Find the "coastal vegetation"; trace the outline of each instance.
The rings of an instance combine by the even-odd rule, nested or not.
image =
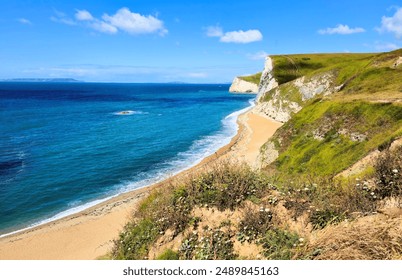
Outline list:
[[[280,86],[262,94],[261,105],[269,102],[283,109],[286,104],[296,103],[299,109],[289,112],[290,118],[261,149],[261,154],[276,152],[278,156],[268,162],[263,155],[260,169],[252,169],[244,164],[221,162],[205,170],[173,182],[168,186],[156,189],[141,203],[116,241],[111,255],[112,259],[402,259],[402,253],[402,63],[402,48],[393,52],[376,54],[309,54],[272,56],[274,66],[273,75]],[[317,87],[328,85],[325,91],[306,97],[305,87],[308,83]],[[246,79],[257,81],[261,77],[259,73]]]
[[[244,76],[238,77],[242,80],[253,83],[254,84],[258,85],[260,81],[262,72],[257,73],[252,75],[246,76]]]

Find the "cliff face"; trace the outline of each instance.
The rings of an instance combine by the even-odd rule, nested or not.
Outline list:
[[[241,79],[242,78],[236,77],[233,81],[230,87],[229,92],[236,93],[258,93],[258,85]]]
[[[261,78],[257,100],[258,104],[254,110],[257,112],[262,113],[275,120],[281,122],[285,122],[289,120],[293,114],[301,110],[304,104],[309,100],[320,94],[327,95],[331,94],[337,91],[338,89],[335,85],[335,73],[331,71],[317,74],[310,77],[303,76],[287,83],[279,85],[273,73],[274,69],[272,59],[267,57],[264,70]]]
[[[276,79],[274,78],[273,73],[273,63],[272,59],[268,56],[267,55],[265,62],[264,69],[261,76],[260,82],[258,88],[258,93],[257,100],[258,102],[263,95],[263,94],[277,87],[278,83]]]

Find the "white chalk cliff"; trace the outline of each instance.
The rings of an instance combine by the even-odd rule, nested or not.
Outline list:
[[[233,81],[229,89],[229,92],[236,93],[258,93],[258,85],[241,79],[242,78],[236,77]]]
[[[282,85],[279,85],[273,74],[274,69],[273,60],[268,56],[265,61],[265,66],[261,77],[257,99],[257,105],[253,110],[257,113],[263,114],[279,122],[285,122],[289,120],[293,114],[301,110],[306,101],[320,94],[325,95],[331,94],[339,90],[339,88],[335,87],[335,74],[331,71],[318,74],[311,77],[306,77],[304,76],[289,82]]]
[[[264,70],[263,70],[258,88],[258,92],[257,101],[260,101],[260,98],[267,92],[277,87],[278,86],[278,82],[276,80],[273,75],[273,62],[272,60],[268,55],[265,60]]]

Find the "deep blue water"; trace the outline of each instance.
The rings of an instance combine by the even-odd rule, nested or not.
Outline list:
[[[233,95],[228,93],[228,85],[143,84],[67,83],[0,83],[0,235],[72,213],[114,195],[150,184],[191,166],[229,142],[236,132],[236,118],[240,110],[250,106],[251,95]]]

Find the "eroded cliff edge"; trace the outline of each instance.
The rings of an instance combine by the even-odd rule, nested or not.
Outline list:
[[[246,76],[241,76],[235,77],[233,81],[229,90],[229,92],[236,93],[248,93],[255,94],[259,92],[259,86],[261,78],[261,72],[255,74]]]

